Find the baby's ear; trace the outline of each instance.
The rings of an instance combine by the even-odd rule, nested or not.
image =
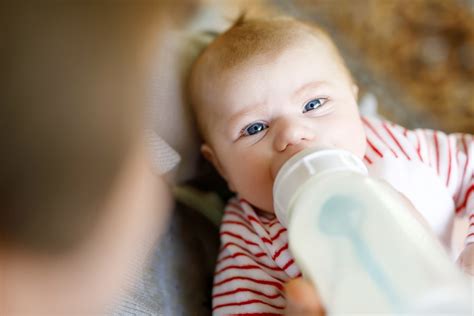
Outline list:
[[[225,172],[216,155],[214,151],[208,144],[205,143],[201,145],[201,152],[206,159],[213,164],[216,169],[223,178],[227,181],[226,173]]]

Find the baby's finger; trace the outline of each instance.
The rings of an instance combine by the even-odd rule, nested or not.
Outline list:
[[[321,302],[318,294],[314,286],[307,281],[302,278],[298,278],[288,282],[285,286],[285,290],[287,301],[287,307],[285,311],[285,315],[312,316],[324,316],[325,314],[324,309]]]

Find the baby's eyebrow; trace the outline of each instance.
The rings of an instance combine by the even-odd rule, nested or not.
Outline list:
[[[250,115],[252,113],[258,112],[263,113],[264,111],[264,107],[267,105],[264,103],[258,103],[248,106],[246,106],[241,110],[231,115],[228,121],[227,122],[228,126],[232,128],[233,126],[234,128],[235,124],[243,118]]]
[[[311,89],[315,89],[323,85],[325,85],[328,83],[324,81],[313,81],[304,84],[295,90],[292,95],[294,98],[297,97],[307,90]]]

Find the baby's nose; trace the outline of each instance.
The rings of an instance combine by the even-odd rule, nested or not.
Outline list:
[[[274,140],[274,149],[279,152],[287,150],[288,146],[300,145],[305,141],[313,141],[314,136],[311,130],[301,124],[298,120],[286,119],[281,119],[276,125],[277,133]]]

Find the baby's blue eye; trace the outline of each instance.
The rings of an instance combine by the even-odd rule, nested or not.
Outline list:
[[[304,107],[303,113],[314,110],[323,105],[326,101],[326,99],[318,98],[319,99],[314,99],[308,102]]]
[[[248,126],[242,130],[242,135],[245,136],[250,136],[258,133],[268,128],[268,125],[265,124],[260,122],[256,122],[258,123],[253,123]]]

